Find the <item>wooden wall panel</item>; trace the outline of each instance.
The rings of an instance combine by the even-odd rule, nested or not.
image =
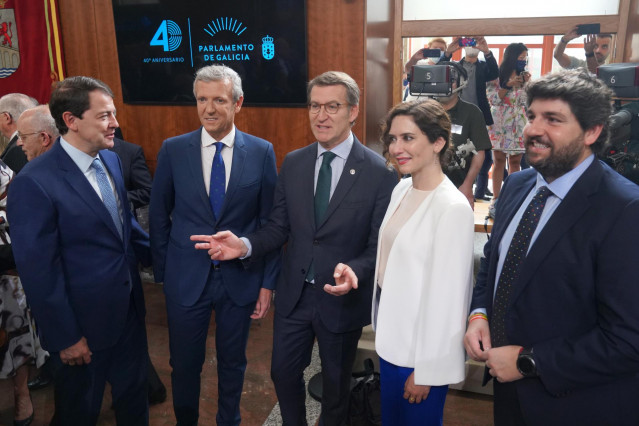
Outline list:
[[[162,142],[166,138],[191,131],[200,126],[194,106],[144,106],[123,104],[122,98],[112,6],[111,0],[59,0],[61,15],[61,23],[67,75],[87,75],[101,79],[113,89],[118,118],[126,139],[143,146],[150,168],[154,170],[156,157]],[[364,89],[364,20],[365,0],[327,0],[317,1],[307,0],[308,53],[309,79],[327,70],[339,70],[349,73]],[[266,139],[274,144],[279,166],[286,153],[306,145],[313,141],[306,108],[268,108],[246,107],[236,117],[236,124],[239,129]],[[364,140],[365,102],[365,96],[361,101],[361,113],[354,130],[360,140]]]

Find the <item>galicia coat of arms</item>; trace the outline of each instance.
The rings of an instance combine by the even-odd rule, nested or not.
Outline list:
[[[0,2],[0,34],[0,78],[6,78],[13,74],[18,68],[20,64],[20,55],[15,16],[13,8],[4,8],[6,2]]]
[[[262,46],[262,56],[267,60],[272,60],[275,54],[275,48],[274,43],[273,44],[274,39],[268,35],[262,38],[263,43]]]

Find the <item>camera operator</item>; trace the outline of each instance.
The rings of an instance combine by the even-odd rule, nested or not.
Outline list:
[[[575,57],[567,55],[565,52],[566,47],[569,42],[579,37],[578,26],[574,26],[563,36],[557,45],[554,52],[554,57],[563,68],[572,69],[581,67],[586,68],[592,73],[596,73],[597,68],[605,63],[609,56],[612,43],[612,34],[588,34],[584,39],[584,48],[586,60],[579,59]]]
[[[434,65],[438,63],[441,59],[445,50],[447,49],[447,42],[442,38],[438,37],[430,40],[426,48],[423,48],[416,51],[405,65],[403,83],[403,89],[404,91],[403,100],[406,100],[409,94],[408,86],[410,78],[410,74],[413,66],[419,64]],[[440,51],[439,56],[429,56],[434,52],[426,52],[435,49]]]

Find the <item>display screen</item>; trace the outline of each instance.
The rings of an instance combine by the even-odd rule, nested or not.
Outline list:
[[[113,0],[114,17],[124,103],[137,104],[194,104],[193,81],[196,70],[206,65],[223,64],[235,69],[242,78],[245,106],[301,106],[306,104],[307,57],[305,0],[234,0],[230,1],[174,0]]]

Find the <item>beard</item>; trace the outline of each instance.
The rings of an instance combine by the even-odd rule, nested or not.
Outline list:
[[[586,148],[583,142],[583,134],[567,144],[557,148],[552,141],[539,137],[531,137],[525,139],[526,155],[526,162],[543,176],[546,181],[550,183],[551,181],[556,179],[573,169],[580,161],[583,158]],[[536,158],[538,155],[532,153],[530,149],[533,143],[538,143],[547,146],[550,151],[549,155],[544,158]]]

